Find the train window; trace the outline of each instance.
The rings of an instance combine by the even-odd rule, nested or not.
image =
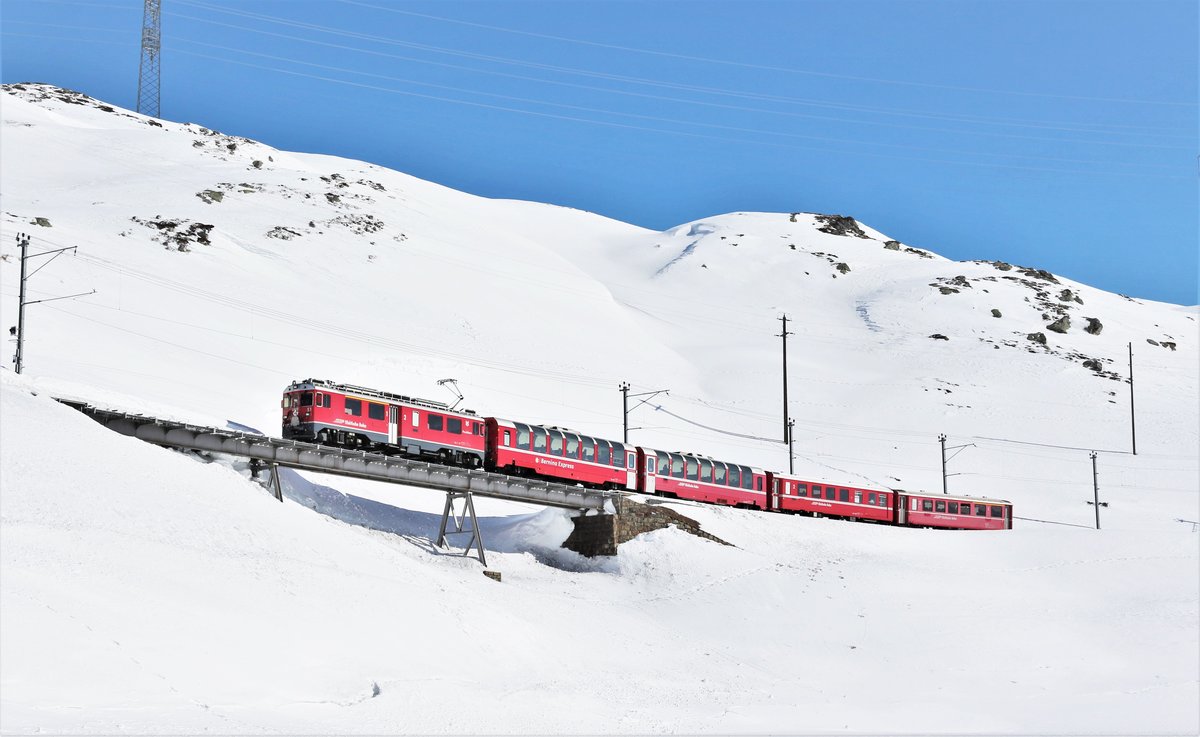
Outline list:
[[[300,406],[312,406],[313,402],[313,392],[303,392],[300,396]]]
[[[912,498],[914,499],[911,499],[911,511],[918,511],[918,501],[916,498]]]
[[[727,469],[724,463],[714,461],[713,464],[713,482],[716,484],[725,485],[727,482]]]
[[[946,512],[946,502],[939,500],[935,502],[935,512]]]
[[[582,455],[583,460],[590,462],[594,462],[595,458],[595,440],[588,437],[581,437]]]
[[[655,472],[656,462],[655,458],[651,456],[646,456],[646,472],[653,475]]]
[[[878,495],[878,505],[882,507],[888,506],[888,496],[882,493]]]
[[[933,512],[933,504],[932,500],[922,500],[922,511],[927,512]]]
[[[290,396],[284,395],[281,401],[281,408],[286,409],[290,407],[291,401]]]
[[[959,510],[959,504],[956,502],[947,502],[947,512],[954,514],[958,514]]]
[[[444,418],[440,415],[429,414],[427,417],[427,427],[429,430],[442,431],[444,426]]]
[[[419,429],[420,422],[419,421],[419,411],[415,409],[411,411],[411,416],[412,426],[414,430]]]
[[[533,451],[545,454],[547,445],[547,435],[545,430],[541,428],[535,427],[533,429]]]
[[[675,454],[670,454],[671,466],[670,466],[672,478],[684,478],[684,461],[681,455]]]
[[[694,481],[698,480],[698,473],[699,465],[696,459],[692,458],[688,458],[686,461],[686,468],[685,479]]]
[[[552,430],[548,432],[549,440],[549,451],[550,455],[563,456],[563,447],[564,441],[562,433]]]
[[[668,476],[670,473],[670,462],[668,454],[661,452],[657,452],[657,462],[658,474],[661,476]]]
[[[760,476],[755,476],[756,486],[757,491],[764,491],[764,477]]]
[[[978,503],[975,507],[975,516],[986,516],[986,506]]]
[[[742,488],[749,490],[754,488],[754,479],[753,472],[750,468],[742,466],[741,468],[742,474]]]
[[[503,445],[506,447],[511,447],[511,434],[509,430],[504,430],[503,435]]]
[[[632,451],[627,452],[627,462],[626,466],[628,470],[632,471],[636,469],[636,454]]]
[[[517,435],[517,449],[529,450],[531,446],[531,434],[528,426],[521,424],[515,424]]]
[[[960,514],[967,515],[972,515],[971,504],[967,503],[960,503]]]
[[[461,419],[452,417],[446,419],[446,431],[453,434],[462,434],[462,427],[463,423]]]
[[[740,486],[740,467],[730,464],[728,467],[728,486],[736,488]]]
[[[612,450],[612,454],[611,465],[616,468],[622,468],[625,464],[625,447],[621,443],[611,442]]]
[[[361,400],[345,398],[344,408],[345,414],[355,416],[361,416],[362,412],[362,404]]]
[[[812,487],[812,497],[817,499],[821,498],[822,494],[822,486],[814,484]]]
[[[862,492],[855,490],[854,493],[854,503],[862,503]]]
[[[699,479],[701,482],[710,483],[712,482],[712,462],[701,458],[699,461],[700,469]]]
[[[484,434],[483,429],[483,423],[479,422],[475,422],[473,426],[473,434],[478,436],[482,436]]]
[[[368,415],[370,419],[377,420],[382,420],[386,419],[386,409],[384,405],[375,403],[368,403]]]
[[[844,488],[839,489],[839,501],[844,502],[848,502],[850,497],[849,496],[849,490]]]
[[[315,399],[316,406],[321,407],[325,407],[327,408],[331,406],[330,402],[331,398],[328,394],[317,393]]]
[[[994,518],[1003,518],[1003,508],[1000,506],[990,506],[990,516]]]
[[[836,495],[836,491],[835,487],[825,486],[825,499],[832,501],[835,500]]]
[[[597,440],[597,463],[607,465],[610,463],[610,442],[603,440]]]
[[[580,445],[578,436],[568,434],[565,437],[566,446],[565,455],[570,458],[579,458],[579,445]]]
[[[870,506],[876,504],[876,497],[875,493],[868,492],[867,502]]]
[[[797,483],[796,487],[796,491],[797,495],[803,497],[807,496],[807,488],[806,484],[801,483]]]

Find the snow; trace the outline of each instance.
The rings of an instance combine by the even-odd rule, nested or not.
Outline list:
[[[0,372],[0,730],[6,733],[828,733],[832,732],[1195,733],[1200,730],[1200,534],[1179,519],[1200,520],[1200,310],[1114,296],[1059,275],[1053,284],[982,262],[960,263],[882,247],[887,236],[863,225],[867,239],[819,233],[813,214],[730,213],[657,233],[564,207],[477,198],[363,163],[285,151],[184,125],[45,98],[32,86],[0,95],[2,325],[16,324],[16,231],[32,235],[32,251],[79,245],[29,279],[32,299],[97,289],[94,297],[28,307],[25,375]],[[309,375],[446,400],[435,380],[453,376],[476,411],[620,438],[619,382],[670,392],[631,413],[632,441],[785,471],[782,445],[713,434],[654,411],[655,404],[696,422],[772,439],[780,435],[779,314],[788,313],[792,414],[797,420],[797,474],[823,480],[940,491],[939,432],[962,450],[949,462],[951,493],[1003,497],[1016,505],[1015,529],[992,534],[899,529],[670,502],[732,548],[667,529],[634,538],[613,558],[586,559],[558,546],[572,529],[566,512],[495,500],[476,500],[497,584],[481,575],[477,560],[432,547],[445,497],[431,491],[286,471],[282,505],[232,460],[209,462],[116,435],[48,397],[53,395],[210,425],[233,423],[276,432],[280,389]],[[212,223],[211,244],[170,251],[133,218]],[[1128,385],[1083,368],[1081,355],[1124,377],[1129,342],[1135,354],[1138,455],[1129,455]],[[1070,332],[1046,333],[1036,289],[1070,308]],[[1091,449],[1097,449],[1103,529],[1093,530]],[[960,275],[972,285],[947,295],[935,288]],[[195,194],[224,184],[222,202],[206,203]],[[1100,336],[1081,331],[1087,316],[1104,322]],[[265,235],[280,226],[301,233],[287,241]],[[1048,351],[1024,338],[1041,330]],[[1056,299],[1069,288],[1084,304]]]

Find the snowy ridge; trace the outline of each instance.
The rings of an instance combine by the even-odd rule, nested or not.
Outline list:
[[[1026,265],[951,261],[858,223],[810,213],[729,213],[655,232],[570,208],[476,197],[361,162],[286,151],[191,124],[157,121],[45,85],[7,86],[0,98],[0,280],[3,326],[16,324],[16,232],[30,233],[32,250],[79,246],[30,278],[31,299],[97,290],[93,297],[29,307],[26,376],[0,371],[0,604],[0,730],[14,732],[660,733],[665,732],[1196,732],[1200,672],[1198,534],[1177,519],[1200,520],[1200,309],[1120,297]],[[964,449],[950,461],[950,491],[1011,499],[1019,519],[1010,534],[982,535],[898,529],[678,504],[734,549],[666,530],[631,541],[614,560],[589,561],[557,548],[570,529],[563,514],[494,500],[478,504],[503,585],[480,577],[476,564],[429,547],[443,500],[436,493],[290,474],[282,506],[228,463],[205,463],[114,435],[43,396],[51,393],[206,424],[277,428],[281,387],[308,375],[437,399],[436,379],[455,377],[472,410],[620,438],[619,382],[671,392],[630,413],[631,441],[786,471],[783,445],[712,434],[656,410],[759,438],[780,436],[779,314],[789,314],[791,414],[797,421],[796,472],[820,482],[859,479],[894,488],[940,490],[939,432]],[[1139,455],[1129,455],[1127,345],[1134,344]],[[1097,450],[1105,529],[1093,531],[1091,450]]]

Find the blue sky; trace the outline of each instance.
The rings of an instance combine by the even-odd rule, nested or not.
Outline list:
[[[276,147],[364,159],[475,194],[565,204],[656,229],[730,211],[812,211],[851,215],[893,237],[956,259],[996,259],[1042,268],[1121,294],[1196,305],[1200,199],[1198,3],[1189,1],[1020,0],[713,2],[286,0],[163,0],[162,116],[260,140]],[[73,88],[121,106],[136,108],[142,1],[5,0],[0,7],[3,82],[42,81]]]

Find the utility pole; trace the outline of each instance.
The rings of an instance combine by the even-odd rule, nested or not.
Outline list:
[[[1129,353],[1129,374],[1130,396],[1131,428],[1132,451],[1133,455],[1137,455],[1136,446],[1136,423],[1134,407],[1134,388],[1132,343],[1128,343]]]
[[[20,232],[17,237],[21,252],[20,261],[19,307],[17,331],[17,348],[14,356],[15,370],[17,374],[21,374],[24,364],[24,344],[26,332],[25,319],[25,307],[29,305],[72,298],[94,294],[95,290],[87,293],[83,293],[32,301],[26,301],[26,281],[65,251],[76,251],[78,247],[67,247],[28,255],[29,236]],[[30,259],[52,254],[54,255],[50,260],[28,275],[26,263]]]
[[[953,475],[960,475],[959,473],[951,474],[947,474],[947,461],[951,459],[963,450],[969,447],[976,447],[973,443],[947,448],[945,444],[947,439],[946,434],[939,434],[939,441],[941,445],[942,468],[943,488],[943,494],[948,494],[947,485],[947,477]],[[947,449],[957,451],[947,459],[946,453]]]
[[[28,235],[18,232],[17,239],[20,250],[20,273],[19,296],[19,308],[17,332],[17,345],[14,360],[16,373],[21,374],[23,365],[23,347],[25,332],[25,326],[24,319],[26,298],[26,262],[29,239]]]
[[[670,394],[668,389],[650,391],[631,395],[629,393],[630,385],[626,382],[622,382],[619,387],[623,395],[623,443],[628,444],[628,433],[630,429],[628,426],[628,415],[631,410],[628,405],[628,400],[630,396],[635,397],[645,397],[632,409],[635,409],[645,403],[658,394]],[[633,429],[642,429],[640,428],[631,428]]]
[[[784,432],[783,443],[790,443],[792,425],[789,420],[788,391],[787,350],[787,335],[793,335],[787,329],[788,318],[785,313],[779,318],[782,322],[782,330],[779,336],[782,338],[783,388],[783,424]]]
[[[160,62],[161,40],[161,0],[145,0],[138,85],[137,112],[156,118],[160,117]]]
[[[1094,506],[1095,510],[1096,529],[1100,530],[1100,506],[1107,507],[1108,503],[1099,501],[1098,494],[1097,452],[1091,451],[1090,456],[1092,461],[1093,473],[1093,479],[1094,501],[1088,502],[1087,503]]]
[[[947,436],[944,434],[939,434],[939,440],[941,447],[941,457],[943,486],[943,493],[944,495],[948,494],[947,487],[947,472],[946,444]]]
[[[794,474],[794,426],[795,422],[794,419],[789,419],[788,438],[789,460],[789,474]]]

